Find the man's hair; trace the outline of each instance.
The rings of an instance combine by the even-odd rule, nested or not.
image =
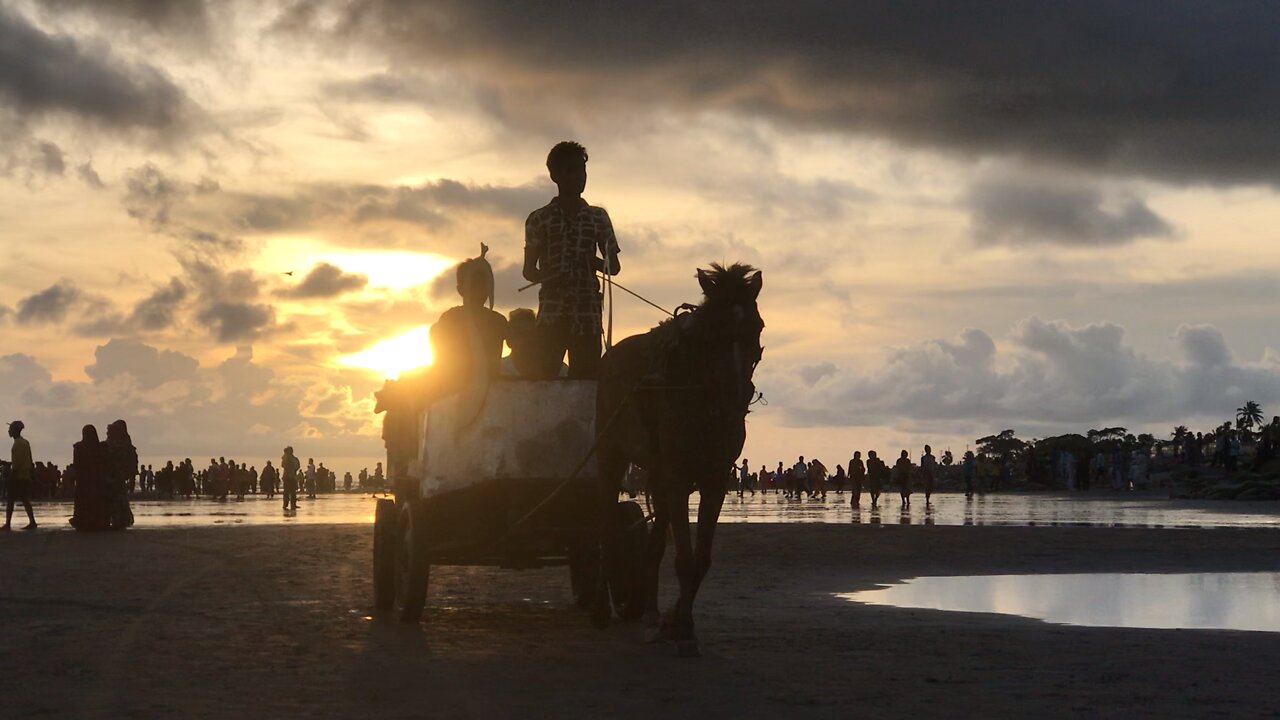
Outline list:
[[[573,141],[562,141],[554,146],[548,154],[546,164],[549,171],[554,177],[560,169],[571,163],[586,163],[588,159],[588,153],[582,145]]]

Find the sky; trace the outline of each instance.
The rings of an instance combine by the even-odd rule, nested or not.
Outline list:
[[[451,269],[486,242],[498,277],[497,309],[537,305],[533,292],[519,293],[524,217],[555,195],[543,163],[556,141],[577,139],[589,150],[587,200],[610,211],[622,250],[620,282],[666,308],[700,299],[694,271],[713,262],[748,262],[763,270],[764,357],[755,380],[767,401],[749,415],[746,455],[756,465],[803,455],[841,462],[855,449],[954,448],[1008,427],[1029,438],[1117,425],[1166,437],[1177,424],[1208,430],[1250,399],[1280,414],[1280,248],[1275,241],[1280,173],[1280,6],[1263,2],[997,2],[960,6],[943,1],[608,3],[351,0],[272,2],[177,0],[0,0],[0,417],[24,419],[37,456],[65,464],[82,426],[126,418],[144,462],[223,455],[259,465],[287,443],[341,471],[372,465],[383,453],[372,395],[387,375],[429,360],[425,328],[455,302]],[[654,308],[620,296],[613,311],[615,338],[645,330],[663,318]]]

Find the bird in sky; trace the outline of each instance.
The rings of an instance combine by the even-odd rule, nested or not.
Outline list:
[[[281,273],[284,275],[291,276],[293,276],[294,272],[295,271],[289,271]]]

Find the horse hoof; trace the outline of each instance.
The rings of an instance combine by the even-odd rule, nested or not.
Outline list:
[[[688,658],[695,658],[701,656],[699,646],[697,640],[683,640],[675,642],[677,657]]]

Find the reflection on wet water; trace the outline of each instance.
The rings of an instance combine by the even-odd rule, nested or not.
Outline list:
[[[938,494],[928,507],[920,497],[908,508],[903,508],[896,497],[882,497],[879,508],[871,508],[867,499],[856,512],[850,507],[848,495],[829,494],[826,500],[787,500],[778,495],[737,497],[731,494],[725,501],[720,521],[755,523],[857,523],[875,525],[1002,525],[1168,527],[1280,527],[1280,502],[1177,501],[1151,496],[1020,494],[985,495],[968,500],[961,494]],[[283,513],[280,498],[270,500],[260,496],[249,496],[245,500],[220,502],[206,499],[132,502],[137,528],[295,524],[372,524],[376,495],[354,493],[323,495],[315,500],[300,500],[296,513]],[[65,528],[72,511],[71,503],[37,503],[36,511],[43,528]],[[691,497],[691,517],[696,518],[698,495]]]
[[[1280,572],[1251,573],[1006,575],[954,577],[923,577],[880,589],[838,595],[844,599],[875,605],[954,611],[1011,614],[1063,624],[1106,627],[1224,629],[1280,632]]]
[[[322,495],[313,500],[300,499],[297,511],[284,512],[279,496],[270,500],[262,496],[249,496],[244,500],[217,501],[208,499],[131,501],[131,505],[135,518],[135,529],[140,529],[248,525],[309,524],[373,524],[376,496],[367,494]],[[42,529],[71,529],[67,522],[73,512],[72,503],[52,502],[36,504],[36,513]]]
[[[975,525],[1137,527],[1270,527],[1280,529],[1280,502],[1193,501],[1170,500],[1165,497],[1099,494],[989,494],[967,499],[960,493],[934,494],[932,504],[926,505],[921,496],[916,496],[909,508],[903,508],[898,497],[881,496],[879,508],[871,508],[869,499],[864,495],[861,507],[855,510],[850,507],[848,495],[829,494],[826,500],[788,500],[774,494],[726,498],[721,520],[725,522],[789,522],[856,523],[879,525]]]

